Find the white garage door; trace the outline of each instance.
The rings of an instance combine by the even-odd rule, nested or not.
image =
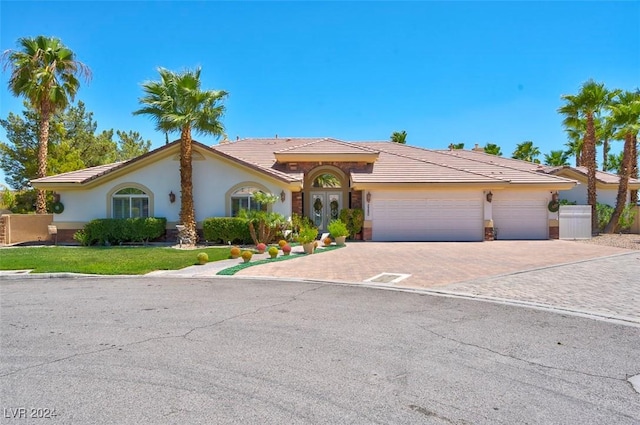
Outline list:
[[[494,200],[492,207],[492,215],[495,229],[497,227],[497,240],[527,239],[531,240],[548,239],[548,223],[547,200]]]
[[[374,200],[371,204],[373,233],[371,238],[375,241],[482,241],[484,237],[482,202],[477,200],[407,199],[386,200]]]

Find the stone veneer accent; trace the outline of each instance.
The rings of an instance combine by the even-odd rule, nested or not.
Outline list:
[[[484,241],[491,241],[495,240],[494,233],[494,228],[492,227],[485,227],[484,230]]]

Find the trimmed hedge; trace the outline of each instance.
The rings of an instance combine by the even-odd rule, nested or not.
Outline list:
[[[83,245],[88,246],[95,244],[106,245],[111,245],[120,244],[126,242],[147,242],[159,238],[165,234],[167,218],[159,218],[149,217],[147,218],[105,219],[95,219],[86,224],[82,230],[75,233],[74,238]]]
[[[204,239],[210,243],[227,244],[230,242],[233,244],[248,244],[252,242],[247,219],[236,217],[213,217],[207,218],[203,221],[203,231]]]

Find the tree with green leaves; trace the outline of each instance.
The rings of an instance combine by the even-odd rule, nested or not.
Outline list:
[[[512,158],[539,164],[540,160],[536,158],[540,155],[540,151],[538,147],[534,146],[532,141],[524,141],[524,142],[517,144],[516,148],[512,154]]]
[[[53,37],[38,36],[34,38],[20,38],[17,43],[21,50],[8,50],[3,53],[4,66],[12,69],[8,84],[10,91],[16,96],[25,98],[40,115],[38,145],[38,168],[37,177],[41,178],[47,175],[48,140],[49,136],[49,121],[56,112],[65,108],[75,97],[80,85],[78,76],[90,78],[90,71],[88,67],[76,59],[76,55],[58,39]],[[45,190],[37,190],[36,213],[41,214],[47,213]]]
[[[628,184],[632,168],[632,161],[637,161],[637,157],[633,157],[633,147],[636,143],[637,136],[640,129],[640,91],[634,92],[623,92],[618,94],[617,98],[608,108],[611,112],[611,121],[619,129],[613,136],[624,140],[621,168],[620,167],[618,190],[616,205],[609,222],[605,228],[604,233],[613,233],[618,231],[620,226],[619,220],[626,205],[627,198]]]
[[[553,150],[548,154],[544,154],[544,164],[552,166],[565,166],[569,165],[568,161],[569,157],[569,153],[565,151],[561,150]]]
[[[399,132],[393,132],[390,138],[391,142],[402,144],[406,144],[407,131],[403,130]]]
[[[581,155],[582,165],[587,166],[587,186],[588,204],[591,205],[592,213],[592,234],[598,233],[598,220],[596,206],[597,201],[596,184],[596,127],[595,125],[596,117],[600,116],[605,107],[617,93],[608,91],[604,85],[591,80],[587,80],[582,86],[578,95],[563,95],[562,98],[566,103],[557,110],[565,116],[565,127],[567,120],[584,120],[586,124],[585,127],[585,133]]]
[[[609,154],[607,161],[607,167],[604,171],[612,172],[616,174],[620,175],[622,171],[623,155],[622,151],[616,154]]]
[[[48,143],[47,175],[57,174],[133,158],[150,151],[151,141],[142,139],[137,132],[116,131],[117,142],[113,140],[114,130],[97,132],[97,122],[93,120],[93,113],[86,111],[84,103],[79,101],[77,106],[70,106],[63,111],[56,112],[50,120]],[[0,168],[4,171],[8,185],[17,190],[30,190],[30,180],[37,178],[37,168],[38,140],[40,115],[27,104],[21,115],[10,113],[6,119],[0,119],[0,124],[7,134],[7,141],[0,141]]]
[[[449,145],[449,149],[452,150],[459,150],[464,149],[464,143],[452,143]]]
[[[494,155],[498,156],[502,156],[501,148],[496,144],[491,143],[487,143],[484,147],[484,151],[485,153]]]
[[[159,67],[160,81],[147,81],[142,85],[144,96],[138,100],[144,106],[133,113],[136,115],[147,115],[155,121],[157,130],[163,132],[180,132],[180,168],[181,200],[180,221],[185,227],[184,236],[195,244],[197,240],[197,236],[193,194],[192,167],[192,130],[202,134],[208,134],[219,137],[224,133],[224,128],[220,120],[226,108],[220,103],[227,95],[226,91],[216,90],[202,90],[200,78],[201,69],[188,70],[178,73]]]

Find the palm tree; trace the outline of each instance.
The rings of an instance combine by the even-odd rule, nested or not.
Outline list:
[[[160,81],[149,81],[142,84],[145,96],[138,100],[144,106],[132,114],[137,115],[148,114],[156,123],[157,130],[164,132],[180,132],[180,167],[181,201],[180,219],[185,228],[183,235],[193,243],[197,241],[196,223],[193,196],[192,167],[192,129],[201,134],[209,134],[218,137],[223,134],[224,128],[220,120],[225,110],[224,106],[219,103],[228,94],[224,91],[212,90],[201,91],[200,68],[179,73],[174,72],[159,67]]]
[[[609,154],[607,161],[607,168],[603,171],[613,172],[616,174],[620,175],[622,171],[623,157],[624,152],[620,152],[617,154]]]
[[[608,91],[603,84],[597,83],[593,80],[589,80],[582,85],[580,92],[576,95],[563,95],[562,98],[567,103],[558,109],[558,112],[565,115],[565,125],[568,120],[586,120],[585,133],[581,158],[582,165],[587,166],[588,188],[587,186],[588,202],[592,210],[592,233],[597,233],[598,229],[598,220],[596,208],[596,136],[595,117],[600,115],[604,107],[609,104],[613,96],[618,93]]]
[[[548,154],[544,154],[544,164],[552,166],[564,166],[569,165],[568,161],[569,155],[566,151],[558,150],[553,150]]]
[[[406,144],[406,140],[407,134],[404,130],[400,132],[393,132],[390,138],[391,142],[402,144]]]
[[[622,157],[622,162],[619,175],[619,181],[616,205],[609,222],[605,228],[605,233],[612,233],[619,230],[619,219],[622,214],[626,203],[627,197],[628,184],[632,168],[632,161],[638,158],[632,158],[633,152],[633,147],[636,143],[636,138],[640,129],[640,92],[636,92],[626,92],[619,94],[617,100],[607,108],[611,111],[611,121],[620,129],[613,137],[624,139],[624,145]]]
[[[64,110],[74,99],[80,85],[77,75],[84,77],[87,82],[90,78],[91,73],[88,67],[76,59],[76,55],[57,38],[42,36],[38,36],[34,38],[22,38],[18,39],[19,50],[8,50],[4,52],[2,58],[5,68],[11,68],[11,74],[8,84],[10,91],[17,97],[23,96],[39,114],[38,163],[37,177],[42,178],[47,176],[47,163],[50,119],[57,111]],[[36,201],[36,214],[46,214],[46,198],[44,189],[38,189]]]
[[[541,163],[536,157],[540,155],[540,151],[539,148],[534,146],[532,141],[526,141],[516,145],[516,148],[512,154],[512,158],[526,161],[536,163]]]
[[[568,147],[567,154],[575,156],[575,166],[578,167],[582,165],[582,153],[584,141],[584,136],[585,132],[581,130],[569,128],[566,127],[565,130],[567,133],[569,141],[564,144]]]
[[[501,148],[496,144],[491,143],[487,143],[484,148],[484,152],[488,154],[490,154],[498,156],[502,156]]]

